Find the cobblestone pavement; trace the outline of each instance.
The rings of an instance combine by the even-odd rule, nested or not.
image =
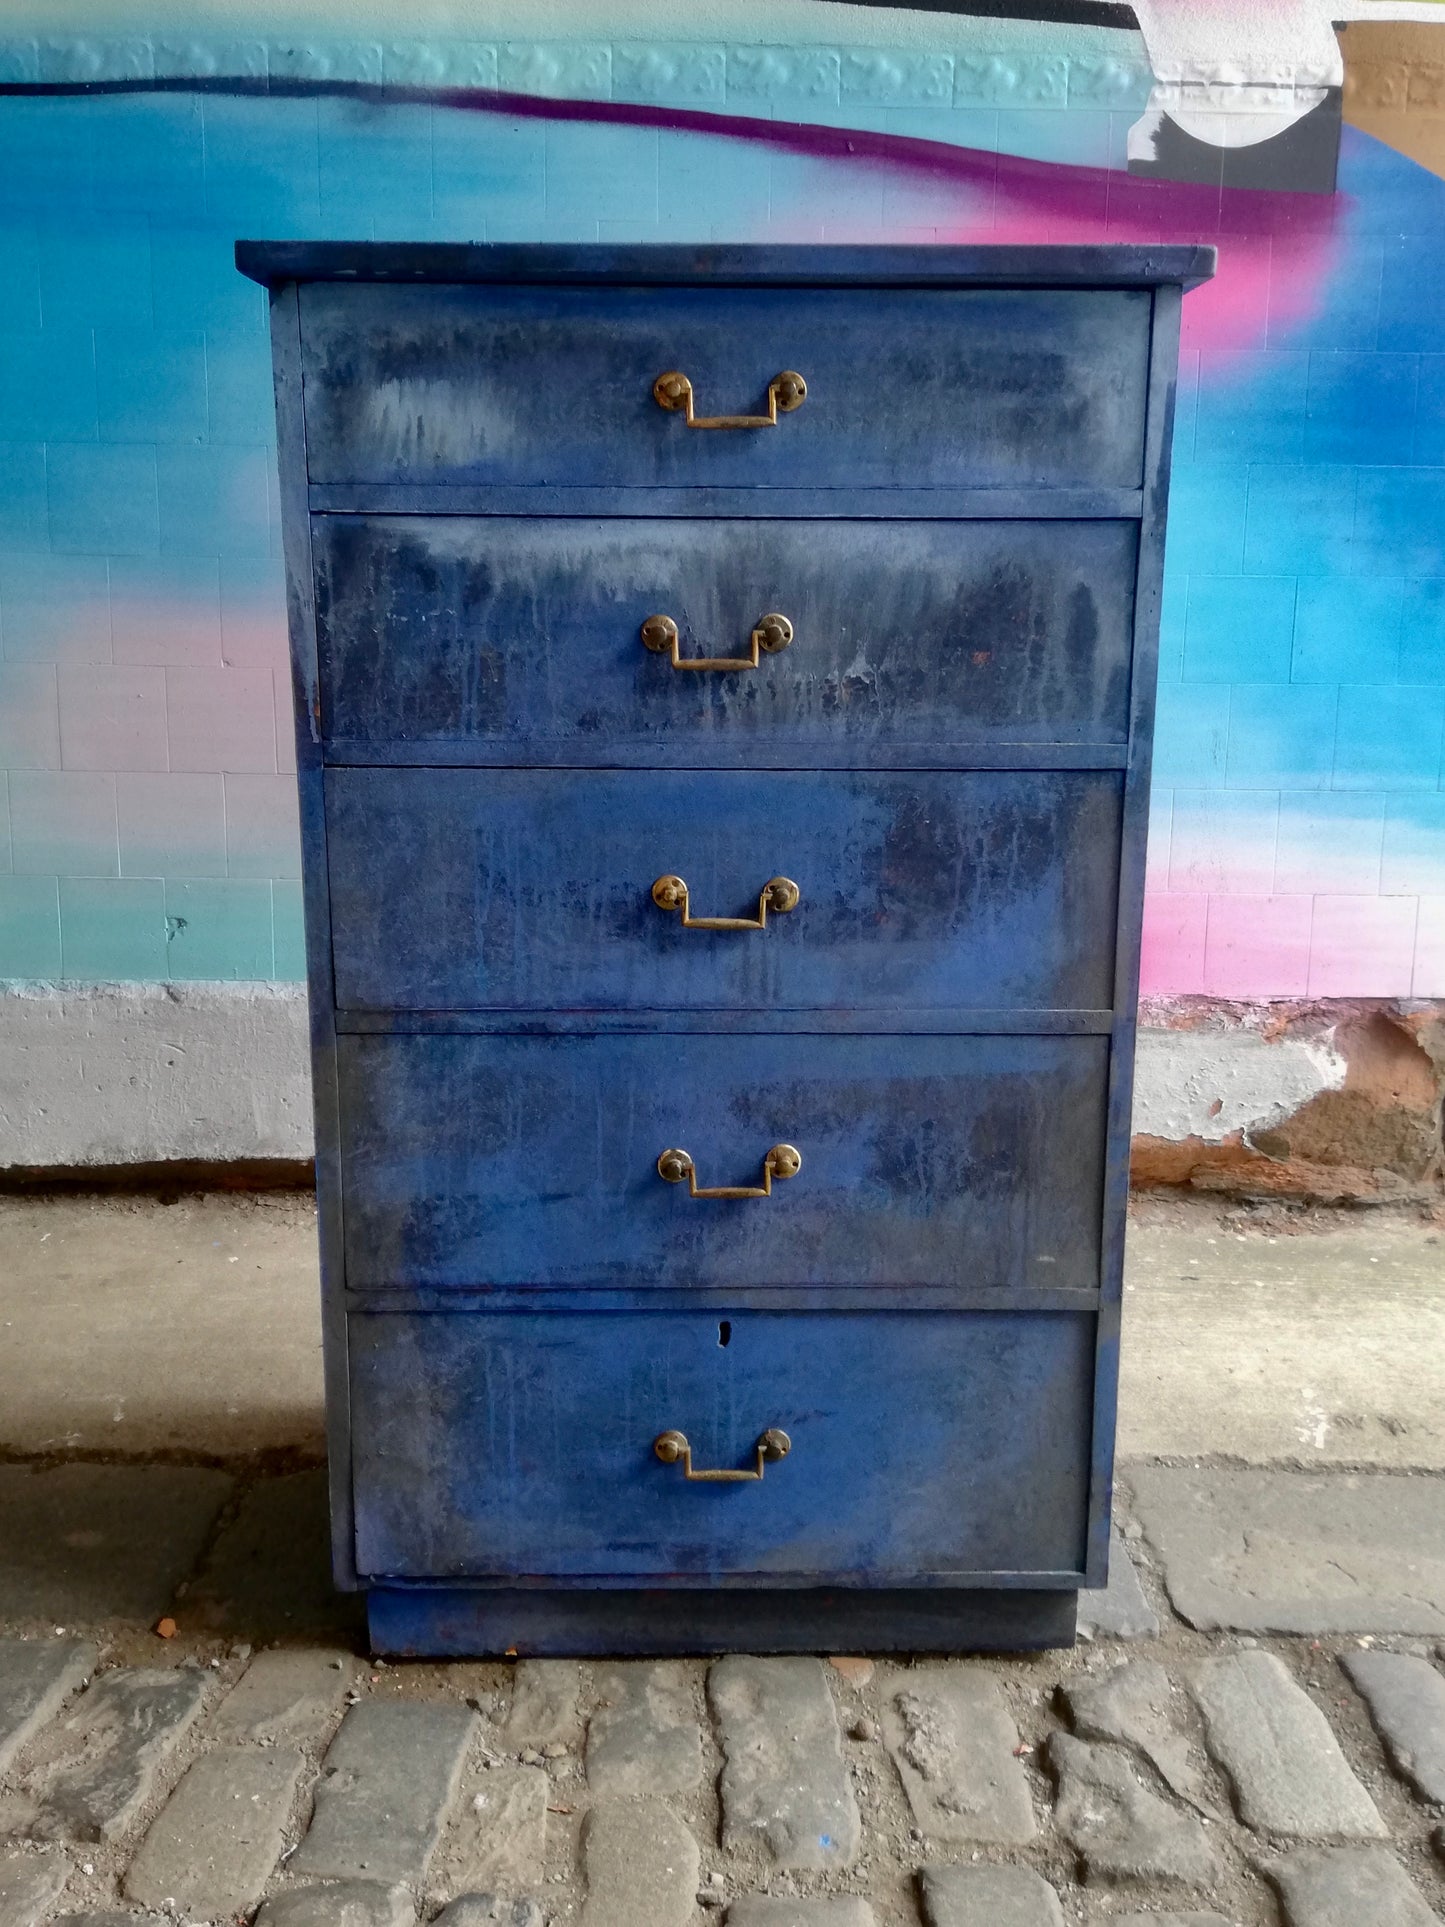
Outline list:
[[[355,1605],[329,1593],[320,1549],[323,1494],[315,1471],[242,1481],[206,1468],[0,1466],[0,1927],[254,1920],[264,1927],[887,1927],[1419,1927],[1445,1919],[1445,1625],[1430,1587],[1351,1574],[1349,1630],[1270,1632],[1271,1615],[1293,1625],[1317,1599],[1323,1628],[1340,1618],[1303,1539],[1292,1548],[1283,1606],[1245,1587],[1248,1611],[1221,1608],[1219,1585],[1190,1625],[1169,1603],[1198,1587],[1198,1571],[1162,1558],[1148,1516],[1178,1520],[1207,1473],[1183,1467],[1171,1508],[1157,1467],[1138,1483],[1151,1497],[1116,1549],[1117,1579],[1074,1650],[1019,1657],[381,1663],[366,1660]],[[1394,1512],[1355,1475],[1339,1475],[1340,1497],[1430,1532],[1430,1479]],[[1225,1509],[1246,1503],[1221,1472]],[[1429,1579],[1440,1543],[1417,1548]]]

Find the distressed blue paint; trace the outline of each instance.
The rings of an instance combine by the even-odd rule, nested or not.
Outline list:
[[[318,631],[328,754],[338,761],[380,748],[405,760],[598,761],[836,761],[842,743],[851,761],[888,749],[911,760],[950,762],[959,743],[1122,743],[1126,737],[1137,527],[1125,522],[754,522],[683,517],[655,521],[328,516],[316,518]],[[640,627],[656,611],[674,616],[683,656],[742,655],[756,622],[775,609],[794,620],[795,641],[748,673],[680,672],[641,644]]]
[[[327,772],[327,827],[336,999],[343,1009],[587,1008],[726,1009],[1104,1009],[1111,1003],[1122,779],[1115,773],[864,774],[353,770]],[[653,881],[670,873],[686,879],[693,916],[756,916],[758,893],[773,875],[787,874],[803,892],[798,907],[754,932],[688,930],[651,900]]]
[[[1032,1589],[1056,1603],[1020,1617],[1022,1638],[1062,1631],[1057,1595],[1104,1578],[1146,788],[1178,291],[1198,257],[765,252],[761,254],[347,252],[364,270],[412,282],[283,286],[275,310],[311,976],[338,1571],[348,1580],[718,1588]],[[709,441],[657,412],[648,392],[661,355],[719,394],[752,377],[757,333],[765,363],[806,366],[810,438],[779,428]],[[767,608],[798,609],[793,645],[748,672],[679,672],[640,646],[645,615],[675,612],[686,655],[736,653]],[[699,1488],[650,1452],[660,1430],[687,1429],[702,1461],[734,1465],[769,1424],[795,1433],[794,1452],[758,1483]],[[655,876],[684,874],[699,915],[746,912],[771,874],[795,877],[803,900],[760,932],[689,932],[650,901]],[[763,1197],[697,1198],[658,1175],[659,1153],[683,1147],[702,1185],[756,1186],[777,1143],[797,1145],[802,1168]],[[883,317],[889,343],[864,406],[845,382]],[[556,356],[596,405],[561,417],[542,379]],[[347,273],[346,259],[246,253],[253,271]],[[1047,392],[1002,350],[1005,319],[1049,371]],[[957,491],[1029,486],[1022,511]],[[588,484],[590,507],[574,515],[556,485]],[[332,513],[318,480],[351,496]]]
[[[820,1036],[800,1035],[344,1036],[337,1044],[348,1282],[353,1289],[504,1286],[778,1286],[1097,1287],[1108,1041],[1097,1037]],[[767,1150],[780,1141],[800,1149],[804,1168],[765,1200],[695,1200],[657,1175],[659,1153],[676,1145],[693,1155],[701,1185],[758,1185]]]
[[[894,290],[889,307],[907,354],[880,353],[875,297],[847,289],[570,288],[346,286],[323,282],[302,292],[309,477],[314,482],[797,486],[1077,484],[1137,487],[1140,474],[1149,298],[1143,291]],[[655,377],[673,368],[691,376],[699,415],[754,413],[765,407],[768,382],[783,369],[805,374],[809,398],[764,436],[689,431],[680,415],[660,409],[651,392]]]
[[[713,1313],[352,1316],[352,1388],[357,1434],[358,1569],[366,1576],[444,1580],[535,1573],[613,1583],[631,1577],[757,1586],[787,1581],[959,1586],[1007,1573],[1076,1585],[1082,1572],[1088,1467],[1076,1444],[1089,1425],[1095,1321],[1090,1314],[738,1314],[723,1347]],[[682,1429],[700,1467],[749,1467],[758,1435],[771,1426],[788,1432],[793,1450],[754,1484],[691,1484],[652,1452],[661,1431]]]

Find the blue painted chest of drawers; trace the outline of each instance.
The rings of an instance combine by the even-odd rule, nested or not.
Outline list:
[[[1077,1589],[1105,1580],[1149,744],[1179,297],[1213,268],[1208,249],[534,248],[249,244],[237,261],[271,289],[302,810],[336,1574],[367,1591],[378,1650],[444,1652],[1026,1646],[1071,1638]]]

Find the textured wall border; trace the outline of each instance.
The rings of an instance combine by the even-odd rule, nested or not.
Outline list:
[[[1006,52],[924,53],[912,49],[809,46],[734,46],[700,43],[445,41],[153,37],[114,38],[65,36],[0,39],[0,86],[15,89],[73,90],[161,82],[240,80],[498,91],[549,97],[758,111],[759,104],[796,111],[858,107],[1068,107],[1139,109],[1147,99],[1154,79],[1145,59],[1111,55],[1053,56]]]
[[[312,1154],[306,991],[300,984],[224,983],[9,986],[0,989],[0,1063],[5,1069],[0,1108],[0,1169],[71,1169],[157,1163],[304,1160]],[[1278,1123],[1319,1093],[1339,1089],[1347,1069],[1330,1032],[1301,1041],[1276,1038],[1267,1020],[1285,1005],[1238,1007],[1191,999],[1189,1024],[1180,1027],[1176,999],[1143,1010],[1133,1128],[1163,1142],[1190,1140],[1207,1143]],[[1217,1009],[1217,1022],[1200,1020],[1207,1008]]]

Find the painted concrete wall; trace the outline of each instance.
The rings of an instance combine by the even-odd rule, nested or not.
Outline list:
[[[307,16],[230,1],[173,8],[50,2],[7,11],[0,37],[0,587],[0,978],[63,983],[74,1001],[96,983],[296,983],[303,965],[264,300],[229,264],[237,235],[524,240],[1210,240],[1221,247],[1220,277],[1188,301],[1167,585],[1145,965],[1147,992],[1233,998],[1445,996],[1445,147],[1445,21],[1411,27],[1404,55],[1373,26],[1345,32],[1345,103],[1375,130],[1345,127],[1334,194],[1145,177],[1127,171],[1159,86],[1192,86],[1190,110],[1247,143],[1249,113],[1299,118],[1330,76],[1298,51],[1318,42],[1322,8],[1274,10],[1277,34],[1189,68],[1198,11],[1141,7],[1142,33],[824,4],[721,0],[687,14],[634,0],[585,11],[517,4],[428,13],[317,4]],[[64,92],[97,80],[123,82],[118,94]]]

